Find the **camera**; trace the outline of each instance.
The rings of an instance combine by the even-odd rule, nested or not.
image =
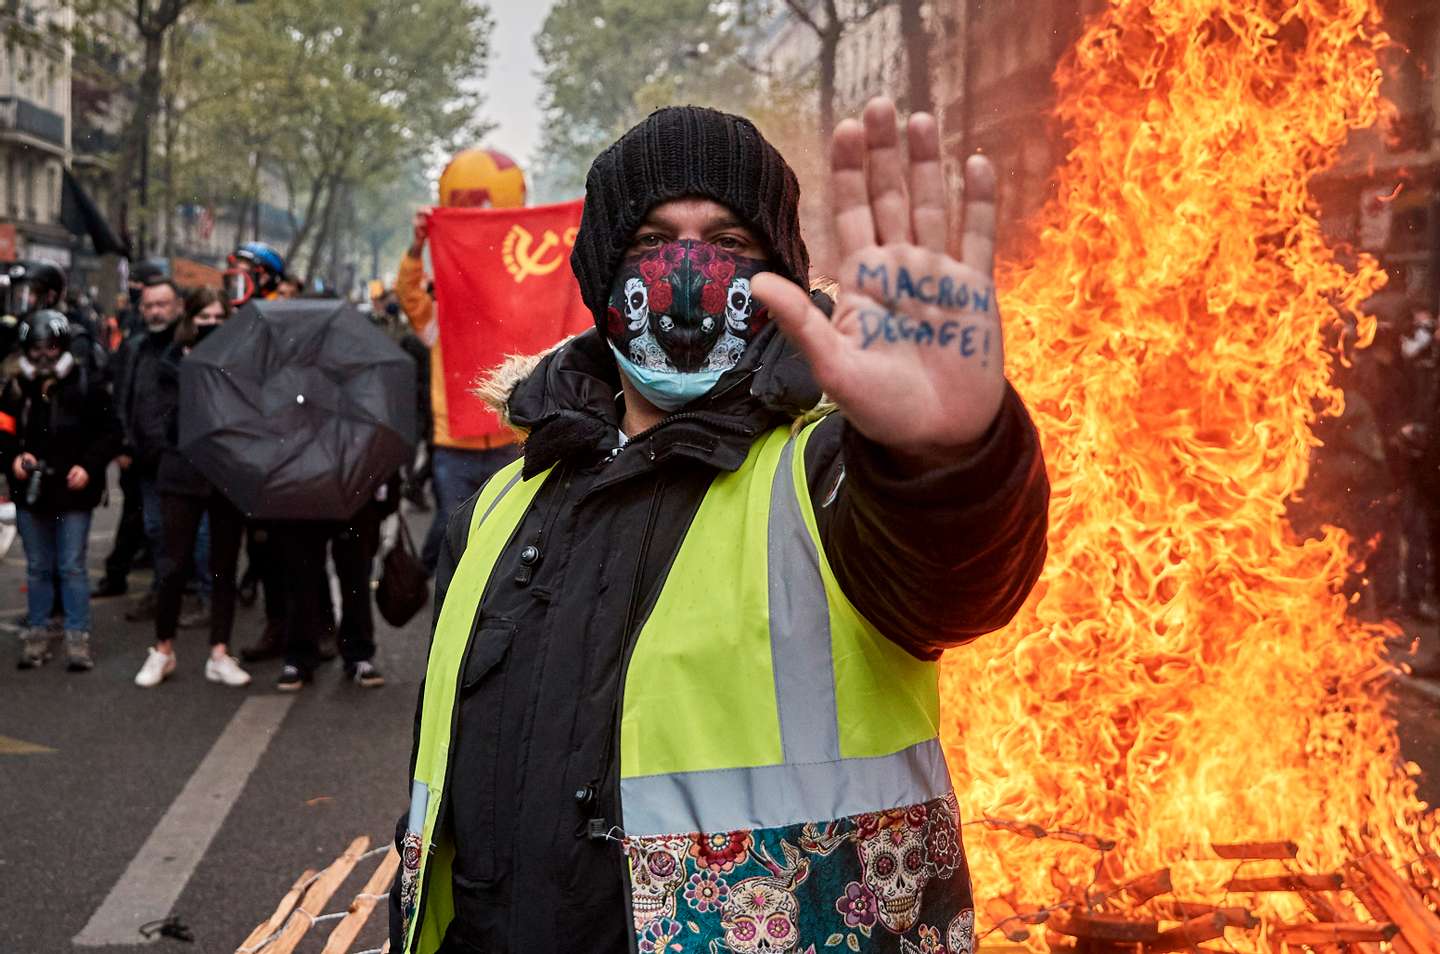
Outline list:
[[[26,502],[27,506],[33,507],[38,501],[42,488],[43,476],[46,470],[42,462],[34,462],[24,461],[21,468],[29,475],[26,492]]]

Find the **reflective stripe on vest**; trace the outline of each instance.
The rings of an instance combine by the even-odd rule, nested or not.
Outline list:
[[[794,440],[778,430],[756,444],[742,469],[716,478],[692,523],[654,607],[637,640],[626,677],[621,737],[621,827],[631,837],[771,828],[926,802],[952,790],[938,736],[937,668],[904,652],[866,622],[843,595],[820,545],[802,459],[813,425]]]

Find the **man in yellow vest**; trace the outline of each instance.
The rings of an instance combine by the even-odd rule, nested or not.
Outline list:
[[[993,280],[994,172],[983,158],[966,165],[965,230],[959,259],[947,255],[944,185],[935,119],[917,114],[908,121],[908,177],[893,104],[879,99],[834,132],[835,229],[845,257],[836,298],[808,292],[808,256],[798,228],[798,183],[783,159],[748,120],[700,107],[662,108],[627,133],[593,162],[571,265],[598,326],[539,359],[514,360],[483,390],[527,436],[523,459],[499,472],[448,524],[437,582],[438,615],[417,720],[409,810],[396,828],[403,865],[392,894],[392,950],[406,954],[556,952],[916,952],[972,954],[975,918],[954,793],[940,743],[936,664],[941,652],[1004,624],[1024,600],[1044,561],[1048,486],[1034,428],[1005,378]],[[823,388],[835,408],[817,412]]]
[[[444,531],[448,516],[481,487],[490,476],[517,456],[511,434],[466,437],[455,434],[451,427],[442,354],[434,302],[426,287],[423,256],[428,237],[428,214],[422,211],[415,216],[413,242],[401,261],[396,277],[396,293],[416,335],[430,350],[429,383],[433,427],[430,462],[437,507],[436,517],[422,547],[422,560],[427,570],[434,572]],[[513,208],[525,205],[526,189],[522,170],[504,154],[489,149],[467,149],[456,154],[441,173],[438,190],[440,206],[460,208]]]

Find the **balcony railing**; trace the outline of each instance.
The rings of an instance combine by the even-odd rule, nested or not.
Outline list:
[[[23,98],[12,96],[0,96],[0,130],[9,130],[28,134],[61,147],[65,146],[65,121],[62,115]]]
[[[72,146],[76,154],[98,156],[118,154],[121,147],[121,135],[100,128],[76,123],[72,130]]]

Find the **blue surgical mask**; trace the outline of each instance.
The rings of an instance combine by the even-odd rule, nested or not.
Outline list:
[[[709,393],[727,369],[687,372],[682,372],[642,368],[626,357],[612,342],[610,347],[622,372],[645,398],[657,407],[668,412],[673,411]]]

